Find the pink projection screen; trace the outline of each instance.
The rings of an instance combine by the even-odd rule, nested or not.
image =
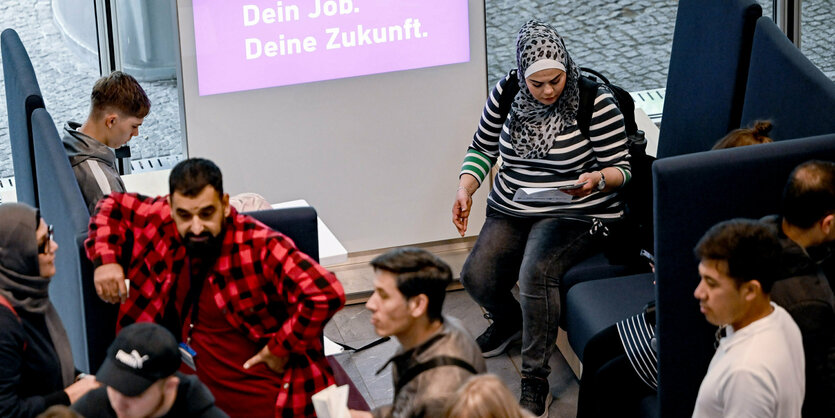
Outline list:
[[[198,87],[200,96],[413,69],[466,62],[470,61],[468,9],[468,0],[193,0],[193,10]]]

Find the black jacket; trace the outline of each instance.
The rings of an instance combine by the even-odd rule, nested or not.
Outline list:
[[[4,306],[0,306],[0,417],[33,417],[43,412],[49,407],[56,404],[69,405],[69,398],[63,390],[60,364],[49,335],[43,315],[19,311],[19,317]]]
[[[806,369],[806,393],[802,412],[804,418],[815,417],[835,417],[835,295],[824,272],[825,268],[830,268],[833,262],[831,258],[823,260],[810,258],[810,253],[820,253],[813,250],[807,251],[796,244],[783,234],[781,227],[782,219],[775,216],[763,218],[763,222],[770,226],[780,239],[783,249],[785,271],[784,279],[776,282],[771,292],[771,299],[788,311],[801,330],[803,341]]]
[[[175,402],[170,409],[162,418],[188,417],[211,418],[228,418],[228,415],[214,405],[214,399],[206,386],[202,384],[196,376],[178,373],[180,381]],[[117,416],[110,404],[105,385],[88,393],[72,405],[72,409],[87,418],[116,418]]]

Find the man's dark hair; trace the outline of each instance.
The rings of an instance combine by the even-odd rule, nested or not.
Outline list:
[[[805,229],[811,228],[814,224],[826,216],[835,213],[835,163],[828,161],[813,160],[801,164],[793,170],[785,187],[783,194],[781,214],[789,224]]]
[[[727,274],[736,282],[737,287],[746,282],[753,280],[759,281],[764,292],[769,294],[775,281],[780,279],[782,248],[777,237],[767,226],[757,221],[745,219],[733,219],[716,224],[710,228],[700,240],[695,249],[696,256],[703,260],[727,261]]]
[[[102,77],[95,82],[91,95],[91,113],[98,116],[109,109],[113,109],[125,115],[140,118],[147,116],[150,111],[151,103],[142,87],[133,76],[119,71],[115,71],[110,74]]]
[[[191,158],[180,162],[172,169],[169,178],[169,193],[173,196],[175,191],[187,197],[195,197],[208,185],[212,186],[217,192],[219,197],[223,197],[222,175],[220,169],[210,160],[199,158]]]
[[[438,257],[422,249],[410,247],[393,249],[375,258],[369,263],[378,271],[386,271],[396,276],[397,288],[407,299],[424,293],[428,298],[427,315],[430,320],[436,320],[441,319],[441,313],[447,287],[453,278],[450,267]]]

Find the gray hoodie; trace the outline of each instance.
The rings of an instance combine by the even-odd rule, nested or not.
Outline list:
[[[65,124],[64,128],[63,143],[86,204],[92,215],[99,200],[112,192],[125,192],[125,187],[116,168],[116,158],[113,150],[105,145],[77,130],[82,125],[71,121]]]

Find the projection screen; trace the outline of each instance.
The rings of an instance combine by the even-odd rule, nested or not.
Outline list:
[[[176,5],[181,56],[180,89],[188,156],[213,159],[224,172],[224,187],[228,193],[257,192],[273,203],[305,198],[350,253],[459,237],[450,219],[461,161],[475,131],[487,93],[483,0],[178,0]],[[468,235],[477,234],[484,219],[486,189],[476,194]]]

